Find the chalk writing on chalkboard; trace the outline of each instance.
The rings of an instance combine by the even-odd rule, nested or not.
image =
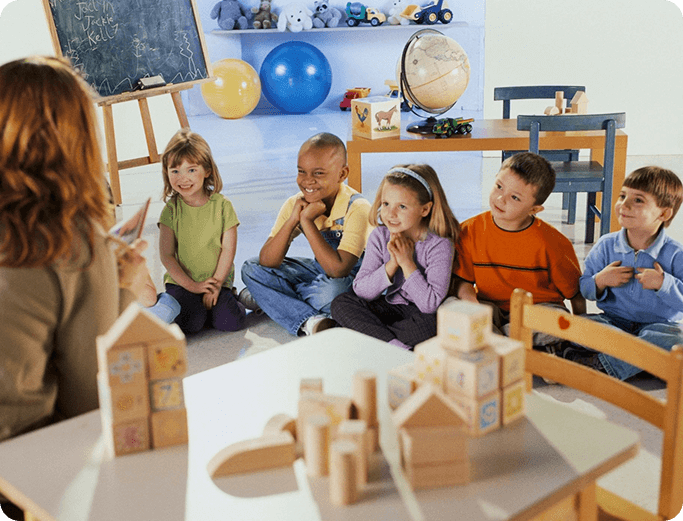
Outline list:
[[[51,13],[61,52],[86,79],[102,97],[133,91],[139,79],[159,75],[163,76],[166,82],[176,84],[195,81],[207,78],[207,65],[199,28],[194,13],[194,6],[191,0],[48,0]]]

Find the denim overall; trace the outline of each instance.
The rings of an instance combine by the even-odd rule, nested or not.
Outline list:
[[[337,295],[349,291],[362,262],[362,255],[349,274],[345,277],[337,278],[328,277],[315,258],[286,257],[278,268],[261,267],[256,256],[244,262],[241,272],[242,279],[253,297],[264,312],[293,335],[297,335],[302,324],[309,318],[316,315],[330,316],[330,304]],[[340,244],[343,230],[326,230],[321,233],[326,242],[336,250]],[[349,206],[358,198],[362,194],[355,194],[350,197]],[[343,227],[345,216],[333,222]]]

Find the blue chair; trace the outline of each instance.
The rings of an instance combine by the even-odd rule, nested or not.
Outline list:
[[[503,102],[503,119],[509,119],[511,112],[511,100],[542,99],[555,99],[556,91],[562,91],[568,104],[577,92],[581,91],[585,92],[585,86],[543,85],[541,86],[522,86],[500,87],[494,88],[494,100]],[[579,150],[570,149],[568,150],[542,150],[541,155],[550,161],[579,161]],[[562,209],[568,209],[567,224],[574,224],[576,211],[576,193],[563,193]],[[502,156],[502,161],[520,151],[503,151]]]
[[[520,115],[517,119],[517,129],[530,131],[529,152],[539,153],[539,132],[544,131],[588,131],[605,130],[604,156],[602,165],[596,161],[569,161],[551,162],[556,172],[556,183],[554,192],[587,193],[587,203],[585,243],[594,243],[594,226],[596,214],[600,219],[600,235],[608,233],[610,229],[612,184],[613,178],[616,129],[625,127],[625,113],[608,113],[610,114],[545,116],[541,115]],[[596,192],[603,192],[601,210],[596,207]]]

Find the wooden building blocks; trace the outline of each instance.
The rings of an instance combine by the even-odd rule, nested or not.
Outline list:
[[[470,352],[454,353],[446,359],[446,393],[460,393],[472,398],[478,398],[498,389],[499,385],[499,358],[493,350],[489,347]]]
[[[473,351],[481,348],[488,344],[492,330],[492,307],[461,300],[453,299],[442,304],[437,311],[437,337],[445,349],[457,351]]]
[[[500,395],[501,391],[497,389],[484,397],[474,398],[458,393],[449,393],[448,396],[453,405],[461,414],[468,426],[470,435],[476,437],[484,435],[500,427],[500,410],[501,404]]]
[[[489,344],[498,356],[500,373],[500,387],[503,388],[516,381],[523,379],[524,375],[525,354],[523,343],[514,339],[492,333]]]
[[[326,415],[322,414],[312,414],[306,417],[304,424],[303,432],[305,436],[303,443],[307,474],[310,476],[319,477],[328,475],[329,469],[329,452],[331,419]]]
[[[506,426],[525,415],[525,383],[522,378],[513,383],[502,389],[501,396],[502,400],[501,409],[501,425]]]
[[[400,100],[396,98],[388,98],[384,96],[375,96],[351,100],[352,134],[371,139],[375,139],[400,136]]]
[[[440,340],[437,336],[428,340],[418,344],[414,347],[415,359],[414,368],[417,385],[427,383],[441,389],[445,389],[446,367],[446,360],[448,356],[448,352],[444,349]]]
[[[315,391],[305,391],[301,393],[298,405],[298,410],[296,428],[301,438],[300,442],[305,443],[306,433],[304,429],[307,417],[311,415],[320,414],[327,416],[330,420],[330,427],[331,435],[335,436],[338,425],[344,420],[351,419],[352,415],[353,403],[350,397],[340,396],[325,394]]]
[[[407,364],[393,369],[389,371],[387,376],[388,396],[388,404],[393,411],[414,392],[417,386],[417,378],[414,364]]]
[[[291,465],[295,460],[295,443],[291,433],[284,431],[278,434],[265,436],[258,438],[241,441],[230,445],[218,452],[208,463],[207,470],[212,477],[225,476]]]
[[[368,459],[371,452],[368,447],[371,441],[369,435],[366,421],[360,420],[347,420],[341,423],[337,432],[337,440],[348,440],[354,443],[356,447],[356,466],[357,476],[356,480],[359,486],[366,484],[368,476]]]
[[[357,499],[358,489],[356,465],[358,448],[356,444],[349,440],[339,440],[332,443],[330,450],[330,477],[329,481],[330,495],[330,499],[333,505],[341,506],[355,503]]]
[[[584,91],[577,91],[571,101],[571,114],[588,114],[587,108],[588,102],[589,101]]]
[[[187,420],[184,402],[182,379],[187,370],[185,338],[178,326],[166,324],[136,303],[132,303],[122,314],[107,332],[97,338],[98,373],[97,380],[103,430],[110,454],[117,456],[167,446],[187,443]]]

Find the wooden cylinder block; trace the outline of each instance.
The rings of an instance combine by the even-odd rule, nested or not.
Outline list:
[[[304,443],[304,457],[306,464],[307,472],[308,476],[319,477],[328,475],[329,471],[328,463],[329,455],[329,434],[331,422],[327,416],[318,414],[306,417]]]
[[[367,371],[360,371],[355,373],[353,380],[353,401],[358,411],[358,418],[366,421],[367,426],[370,427],[377,425],[376,383],[376,376],[373,372]]]
[[[357,495],[356,455],[358,448],[356,444],[348,440],[338,440],[333,443],[330,448],[330,499],[332,504],[340,506],[356,503]]]

